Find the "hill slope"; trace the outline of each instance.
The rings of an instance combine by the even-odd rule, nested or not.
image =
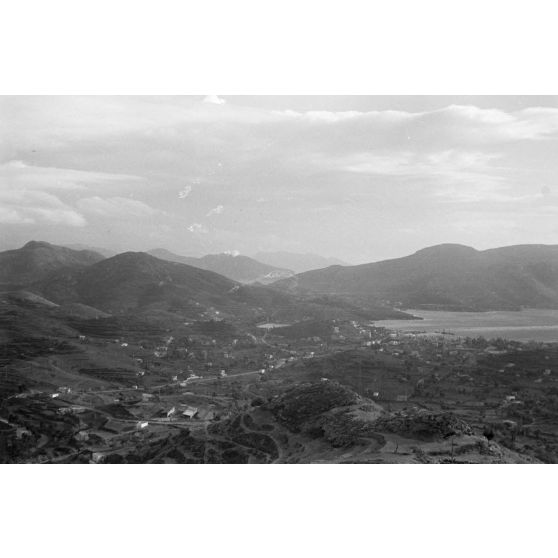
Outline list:
[[[164,260],[182,263],[217,273],[235,281],[246,283],[259,282],[263,284],[271,283],[279,279],[291,276],[294,273],[288,269],[283,269],[259,262],[249,257],[240,255],[236,256],[228,254],[219,254],[207,255],[200,258],[181,256],[168,251],[164,249],[154,249],[149,252],[149,254]]]
[[[102,255],[89,250],[74,250],[69,248],[53,245],[46,242],[30,241],[19,249],[0,252],[0,284],[24,286],[43,279],[52,273],[64,269],[77,269],[104,260]]]
[[[62,271],[51,276],[45,281],[35,284],[35,288],[49,299],[58,302],[78,302],[109,311],[127,311],[154,305],[173,306],[171,305],[186,306],[203,302],[207,303],[218,302],[229,293],[236,283],[226,278],[210,272],[182,264],[161,260],[144,253],[126,252],[73,272]]]
[[[404,307],[468,310],[485,310],[516,309],[523,307],[558,308],[558,246],[534,245],[513,246],[482,251],[456,244],[446,244],[423,249],[407,257],[356,266],[334,266],[326,269],[307,272],[286,280],[280,281],[273,286],[297,293],[309,292],[371,297],[379,301],[389,301],[393,304],[399,303]]]
[[[366,317],[378,319],[390,317],[395,313],[385,308],[369,310],[325,297],[319,299],[313,297],[305,298],[260,285],[243,285],[213,272],[184,264],[162,260],[145,253],[127,252],[78,269],[64,268],[33,284],[28,289],[55,303],[66,306],[70,304],[80,303],[111,314],[157,313],[161,315],[172,314],[183,319],[220,319],[257,321],[262,320],[278,320],[291,322],[308,319],[325,319]]]
[[[334,265],[348,265],[344,262],[335,258],[330,258],[308,253],[303,254],[279,251],[280,252],[259,252],[253,256],[255,259],[269,265],[292,270],[296,273],[302,273],[311,270],[325,268]]]

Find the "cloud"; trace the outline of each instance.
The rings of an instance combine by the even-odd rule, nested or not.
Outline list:
[[[20,225],[21,224],[34,224],[35,220],[27,214],[27,216],[20,211],[15,208],[11,207],[6,207],[0,204],[0,224]]]
[[[24,188],[40,190],[84,190],[92,186],[103,186],[109,184],[135,182],[142,181],[140,177],[131,175],[107,173],[92,171],[86,171],[52,167],[44,167],[29,165],[20,160],[12,160],[0,165],[0,189],[11,189]]]
[[[558,136],[558,108],[546,107],[535,107],[509,112],[499,109],[480,108],[472,105],[450,105],[442,109],[420,112],[412,112],[388,110],[380,111],[314,111],[298,112],[290,110],[280,111],[272,111],[274,115],[284,119],[309,125],[333,126],[338,125],[347,130],[349,126],[361,131],[396,130],[404,131],[409,138],[431,137],[433,129],[443,139],[455,141],[475,141],[479,143],[502,142],[525,140],[539,140]]]
[[[218,215],[222,214],[224,210],[224,206],[222,205],[218,205],[210,210],[206,215],[206,217],[209,217],[213,215]]]
[[[358,111],[313,111],[299,112],[291,110],[285,110],[283,111],[272,111],[273,114],[283,119],[303,121],[314,123],[334,124],[344,122],[368,121],[370,123],[398,123],[407,122],[419,118],[422,113],[412,113],[401,111],[395,111],[391,110],[362,112]]]
[[[207,95],[203,100],[204,103],[209,104],[222,105],[226,103],[226,101],[216,95]]]
[[[206,234],[208,233],[208,229],[201,224],[199,223],[194,223],[187,227],[187,230],[193,233],[198,234]]]
[[[87,224],[85,219],[82,215],[53,195],[48,193],[30,190],[0,190],[0,223],[23,225],[31,224],[62,225],[74,227],[82,227]]]
[[[413,151],[363,152],[337,157],[331,157],[325,158],[319,154],[314,160],[318,166],[329,165],[330,170],[339,170],[352,173],[392,176],[413,177],[437,177],[467,180],[477,180],[481,174],[487,175],[497,169],[491,167],[492,161],[499,159],[502,155],[495,153],[475,152],[449,149],[445,150],[427,153],[418,153]]]
[[[156,215],[158,211],[143,202],[127,198],[118,197],[102,198],[98,196],[92,196],[94,197],[84,198],[78,201],[77,205],[79,209],[86,213],[89,213],[104,217],[118,218],[135,217],[146,217]]]
[[[178,196],[180,199],[184,199],[188,197],[192,190],[192,187],[190,186],[186,186],[181,190],[179,191]]]

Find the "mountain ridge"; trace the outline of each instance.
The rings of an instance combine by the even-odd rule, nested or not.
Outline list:
[[[200,257],[182,256],[160,248],[151,250],[148,253],[158,258],[185,264],[218,273],[230,279],[244,283],[253,283],[258,282],[263,284],[267,284],[294,274],[290,269],[283,269],[260,262],[247,256],[239,255],[233,255],[224,253],[218,254],[210,254]]]
[[[52,273],[64,269],[76,269],[96,263],[104,259],[104,255],[88,250],[74,250],[66,247],[54,245],[47,242],[34,240],[27,242],[22,248],[0,252],[0,284],[15,284],[24,286],[45,278]]]
[[[320,270],[309,271],[275,283],[274,287],[296,293],[308,292],[355,296],[366,296],[408,308],[429,308],[471,310],[493,310],[518,309],[522,307],[558,308],[558,245],[518,245],[480,251],[467,246],[456,244],[443,244],[427,247],[405,257],[352,266],[335,266]]]

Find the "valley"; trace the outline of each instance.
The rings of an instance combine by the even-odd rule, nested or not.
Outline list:
[[[86,262],[65,253],[58,266],[44,274],[28,273],[21,285],[13,285],[23,266],[31,270],[37,261],[36,251],[59,253],[57,246],[33,244],[22,249],[13,278],[5,266],[6,283],[0,293],[0,461],[7,463],[518,463],[556,462],[558,458],[558,343],[554,343],[420,332],[421,321],[399,309],[338,293],[293,293],[257,285],[244,285],[206,270],[133,252]]]

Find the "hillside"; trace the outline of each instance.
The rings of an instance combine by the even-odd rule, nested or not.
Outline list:
[[[264,284],[269,284],[279,279],[288,277],[293,275],[293,272],[288,269],[282,269],[271,265],[265,264],[243,255],[219,254],[207,255],[199,258],[193,257],[181,256],[164,249],[154,249],[149,252],[149,254],[161,259],[174,262],[182,263],[217,273],[235,281],[243,283],[249,283],[258,282]]]
[[[347,265],[346,263],[336,258],[331,258],[320,256],[315,254],[307,253],[302,254],[282,251],[276,252],[258,252],[253,257],[257,260],[269,265],[292,270],[296,273],[301,273],[315,269],[320,269],[335,265]]]
[[[260,285],[243,285],[216,273],[180,263],[163,260],[145,253],[127,252],[82,268],[72,269],[65,268],[51,274],[43,280],[34,283],[28,289],[52,302],[66,306],[70,304],[79,303],[110,314],[135,313],[179,316],[185,319],[222,319],[254,322],[264,320],[279,320],[291,323],[302,320],[346,318],[379,319],[398,316],[390,309],[385,307],[352,305],[332,297],[303,297]]]
[[[153,305],[158,305],[166,309],[176,306],[184,309],[191,308],[203,302],[208,305],[221,303],[227,297],[236,283],[226,278],[210,272],[182,264],[161,260],[144,253],[127,252],[99,262],[86,268],[70,273],[63,271],[49,277],[46,281],[36,284],[35,288],[47,298],[56,302],[80,302],[112,313],[132,310]]]
[[[37,281],[44,279],[52,273],[62,269],[75,270],[98,262],[104,259],[102,255],[89,250],[75,250],[65,247],[52,245],[46,242],[30,241],[21,248],[0,252],[0,284],[19,286],[25,286]]]
[[[113,250],[105,248],[78,243],[74,243],[72,244],[66,244],[65,247],[75,250],[86,250],[95,252],[107,258],[111,257],[117,254],[117,252]]]
[[[513,246],[482,251],[456,244],[446,244],[423,249],[407,257],[356,266],[337,266],[299,274],[292,278],[277,282],[274,286],[295,293],[321,293],[370,298],[409,308],[453,309],[458,310],[493,310],[516,309],[523,307],[558,308],[558,246],[534,245]]]

